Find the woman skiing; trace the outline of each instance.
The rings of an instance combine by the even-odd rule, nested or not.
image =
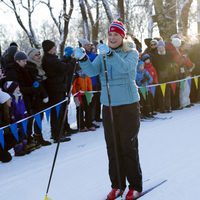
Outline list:
[[[79,60],[80,65],[84,72],[89,76],[94,76],[99,75],[100,77],[102,87],[101,96],[101,102],[103,105],[103,124],[109,162],[109,174],[112,188],[107,196],[107,200],[113,200],[122,195],[126,187],[126,179],[129,184],[129,190],[126,196],[126,200],[132,200],[138,196],[142,191],[142,174],[140,166],[138,148],[138,134],[140,125],[139,108],[139,96],[135,81],[138,59],[138,52],[135,50],[134,43],[127,40],[125,36],[125,29],[123,23],[119,21],[114,21],[109,25],[108,36],[108,46],[105,44],[99,44],[98,46],[99,54],[91,64],[83,48],[77,47],[74,52],[75,58]]]

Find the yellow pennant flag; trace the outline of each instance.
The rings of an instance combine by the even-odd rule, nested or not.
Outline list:
[[[195,77],[194,80],[196,88],[197,90],[198,88],[198,77]]]
[[[165,94],[166,88],[166,83],[164,83],[160,85],[163,96],[164,98]]]
[[[53,200],[51,199],[50,199],[46,194],[44,200]]]

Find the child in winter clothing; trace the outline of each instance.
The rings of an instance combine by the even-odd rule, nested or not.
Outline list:
[[[158,78],[157,73],[155,69],[150,60],[150,55],[148,54],[144,54],[141,59],[144,63],[144,67],[149,73],[153,79],[152,85],[153,84],[157,84],[158,82]]]
[[[4,85],[4,90],[8,93],[9,93],[12,99],[11,98],[10,116],[10,123],[14,123],[28,116],[27,115],[27,114],[24,102],[23,97],[20,91],[18,83],[13,81],[6,81]],[[24,148],[26,148],[27,140],[26,140],[23,132],[22,127],[18,126],[19,142],[14,146],[15,156],[22,156],[29,152]]]
[[[77,76],[74,81],[73,83],[72,94],[76,94],[74,98],[77,108],[76,107],[77,112],[76,114],[77,120],[77,125],[78,129],[82,132],[87,131],[95,131],[96,129],[92,124],[91,107],[91,103],[88,103],[86,97],[85,93],[81,93],[81,91],[85,92],[90,91],[92,91],[92,82],[90,78],[91,77],[86,76],[81,69],[80,70],[76,72]]]
[[[153,79],[149,73],[144,67],[144,62],[140,60],[138,63],[137,70],[136,78],[136,82],[139,87],[146,86],[153,83]],[[146,100],[143,96],[140,91],[140,97],[141,97],[140,101],[141,111],[141,118],[151,117],[151,116],[150,112],[152,111],[151,104],[151,93],[149,92],[147,93]]]
[[[0,128],[9,124],[10,122],[9,109],[11,105],[11,96],[7,93],[4,92],[0,90]],[[0,161],[4,163],[6,163],[12,160],[12,157],[8,150],[14,147],[15,143],[16,143],[11,133],[10,132],[9,128],[5,128],[3,129],[4,139],[4,145],[5,143],[4,149],[0,144]]]

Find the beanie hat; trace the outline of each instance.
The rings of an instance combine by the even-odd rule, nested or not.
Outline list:
[[[27,54],[29,62],[30,61],[32,61],[34,56],[37,54],[39,55],[40,54],[40,50],[35,48],[31,48],[28,52]]]
[[[6,81],[3,86],[4,89],[7,93],[12,94],[13,94],[16,89],[19,85],[17,82],[13,81]]]
[[[157,45],[158,43],[159,42],[155,39],[152,39],[150,42],[150,44],[154,44]]]
[[[165,47],[165,42],[163,40],[159,40],[157,44],[157,47],[162,47],[160,46]]]
[[[123,39],[125,36],[125,28],[123,23],[119,21],[116,20],[114,21],[110,24],[108,32],[115,32],[121,35]]]
[[[15,53],[14,58],[15,62],[17,60],[26,60],[27,58],[27,56],[25,52],[19,51]]]
[[[11,42],[9,46],[14,46],[18,47],[17,43],[15,42]]]
[[[178,38],[172,38],[172,43],[174,47],[179,48],[181,45],[181,40]]]
[[[10,46],[7,50],[7,55],[14,56],[17,51],[17,46]]]
[[[150,59],[150,55],[148,54],[144,54],[141,59],[144,63],[147,59]]]
[[[11,99],[10,95],[7,93],[0,90],[0,104],[3,104],[10,99]]]
[[[83,46],[91,44],[92,43],[88,41],[90,40],[83,38],[82,38],[78,40],[81,44]]]
[[[42,43],[42,47],[44,52],[47,52],[52,49],[55,45],[55,43],[53,41],[49,40],[44,40]]]
[[[66,48],[65,46],[64,52],[64,56],[69,57],[73,54],[74,50],[73,47],[69,46],[67,46]]]

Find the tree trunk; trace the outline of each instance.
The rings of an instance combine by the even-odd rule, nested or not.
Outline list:
[[[155,14],[153,17],[153,21],[158,23],[157,24],[159,29],[160,36],[166,41],[170,40],[171,35],[175,34],[177,33],[176,20],[176,0],[166,0],[165,2],[160,0],[154,0]]]
[[[103,5],[108,19],[110,24],[113,20],[114,19],[110,8],[109,5],[108,1],[106,0],[102,0]]]
[[[79,0],[79,3],[81,11],[83,23],[83,37],[89,40],[90,40],[90,32],[89,27],[88,20],[85,7],[84,2],[83,0]]]
[[[69,28],[69,24],[73,10],[74,7],[73,0],[70,0],[70,8],[68,14],[66,10],[67,4],[66,0],[63,0],[63,13],[64,25],[63,30],[61,34],[61,39],[59,48],[60,50],[60,55],[63,55],[65,46],[65,44],[68,34],[69,30],[68,26]]]
[[[124,6],[124,0],[118,0],[118,6],[119,20],[123,22],[123,24],[125,19]]]
[[[198,34],[200,37],[200,0],[197,0],[197,24]],[[199,37],[199,39],[200,39],[200,38]]]
[[[183,36],[187,36],[188,28],[188,21],[190,8],[193,1],[194,0],[186,0],[183,5],[182,10],[181,8],[180,18],[181,20],[180,21],[182,25],[182,34]]]
[[[91,8],[87,0],[85,0],[85,3],[87,8],[87,12],[90,20],[92,31],[92,41],[96,40],[96,41],[98,40],[99,24],[99,0],[96,0],[96,18],[94,21],[93,16],[91,12]]]

